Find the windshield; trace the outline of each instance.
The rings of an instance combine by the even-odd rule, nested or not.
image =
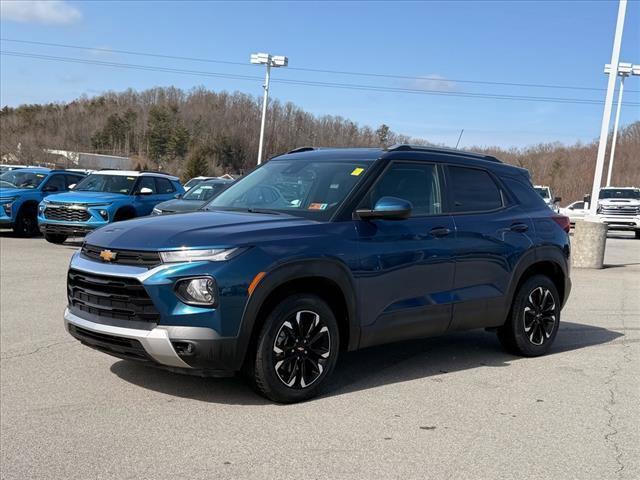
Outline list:
[[[640,190],[632,189],[614,189],[609,188],[605,189],[602,189],[599,194],[599,199],[640,199]]]
[[[98,174],[91,174],[77,184],[73,191],[84,191],[99,192],[116,193],[128,195],[130,194],[137,178],[133,176]]]
[[[184,200],[191,200],[206,201],[210,200],[217,194],[224,190],[229,184],[227,183],[214,182],[210,183],[205,181],[197,185],[189,190],[183,197]]]
[[[297,160],[272,160],[235,183],[216,197],[206,206],[207,210],[223,209],[251,211],[264,210],[320,220],[328,220],[342,202],[362,177],[368,166],[364,163]]]
[[[546,199],[550,198],[549,189],[545,187],[535,187],[536,192],[544,199]]]
[[[43,180],[47,177],[47,173],[41,173],[18,170],[11,170],[13,171],[8,171],[0,175],[0,181],[8,183],[8,188],[25,188],[34,189],[38,187]],[[2,187],[5,187],[4,183]]]

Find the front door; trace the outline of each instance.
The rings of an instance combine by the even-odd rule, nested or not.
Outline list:
[[[407,162],[397,161],[390,164],[360,204],[362,208],[372,208],[380,197],[391,196],[410,201],[413,205],[412,216],[405,220],[356,220],[356,224],[359,246],[359,266],[357,273],[358,303],[362,328],[361,347],[409,338],[434,335],[445,331],[451,320],[451,291],[454,276],[452,254],[449,243],[455,229],[451,216],[442,213],[440,172],[436,165],[422,162]]]

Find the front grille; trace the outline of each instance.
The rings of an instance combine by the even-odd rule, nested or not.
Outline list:
[[[137,251],[113,249],[109,249],[113,255],[115,253],[115,258],[107,263],[136,266],[151,268],[161,263],[160,255],[156,252]],[[103,261],[99,254],[103,251],[108,249],[105,248],[87,244],[86,244],[81,248],[81,254],[86,258],[97,261]]]
[[[56,205],[57,206],[49,205],[44,209],[44,215],[46,219],[61,221],[76,222],[86,222],[91,218],[90,213],[85,208]]]
[[[71,324],[68,325],[69,333],[84,344],[100,351],[123,358],[145,361],[149,361],[150,358],[141,343],[137,340],[96,332]]]
[[[639,214],[639,208],[635,206],[601,206],[601,214],[609,216],[635,216]]]
[[[136,279],[93,274],[71,269],[68,274],[68,298],[71,309],[75,309],[99,317],[120,320],[158,323],[160,315],[142,284]]]

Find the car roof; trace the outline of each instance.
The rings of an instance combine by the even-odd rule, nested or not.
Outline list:
[[[21,168],[18,168],[10,170],[12,172],[18,172],[22,171],[27,172],[44,173],[48,173],[52,171],[51,169],[44,167],[25,167]]]
[[[90,173],[97,175],[109,175],[128,176],[132,177],[147,176],[154,176],[166,178],[172,180],[178,180],[178,177],[173,176],[165,173],[155,172],[150,172],[142,171],[144,172],[137,171],[115,170],[101,170]]]
[[[383,159],[398,159],[422,161],[445,162],[455,163],[463,165],[477,165],[490,168],[494,170],[529,175],[527,169],[503,163],[495,157],[478,153],[441,147],[407,145],[403,144],[385,148],[335,148],[313,147],[301,147],[271,158],[269,161],[276,161],[302,159],[321,161],[345,162],[350,161],[373,162]]]

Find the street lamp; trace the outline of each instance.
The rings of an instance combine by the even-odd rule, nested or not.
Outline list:
[[[630,63],[626,63],[620,62],[618,65],[617,74],[621,77],[618,97],[616,114],[614,122],[614,127],[607,178],[606,187],[611,186],[612,169],[617,139],[619,121],[620,117],[621,105],[623,94],[625,78],[630,75],[640,75],[640,65],[634,65]],[[612,73],[611,64],[605,64],[604,73],[608,74]]]
[[[270,79],[270,71],[271,67],[286,67],[288,64],[288,58],[285,56],[276,56],[266,53],[251,54],[250,61],[253,64],[266,65],[266,71],[265,82],[263,86],[264,90],[262,113],[260,134],[258,155],[257,164],[260,165],[262,160],[262,155],[266,117]]]

